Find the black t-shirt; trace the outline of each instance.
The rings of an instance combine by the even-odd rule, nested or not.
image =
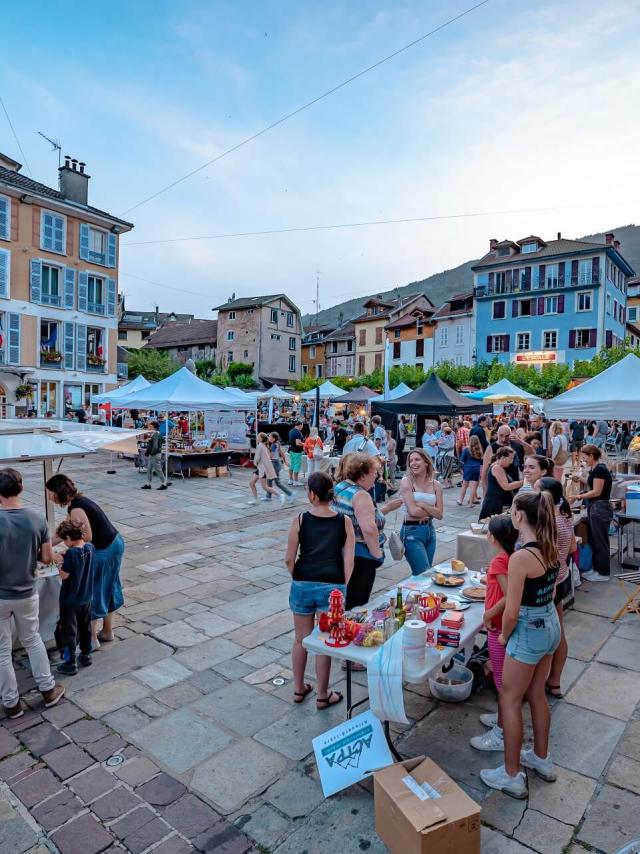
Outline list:
[[[575,442],[580,441],[584,441],[585,433],[585,426],[582,422],[574,421],[570,425],[571,435],[571,439]]]
[[[296,439],[303,441],[303,436],[302,432],[298,429],[294,427],[289,433],[289,446],[290,452],[298,453],[302,453],[302,446],[297,445]]]
[[[609,501],[610,499],[612,484],[612,475],[606,466],[602,463],[598,463],[591,471],[588,476],[587,481],[590,491],[593,487],[593,483],[594,479],[599,479],[604,481],[602,491],[599,497],[595,499],[590,499],[590,501]]]
[[[470,436],[477,436],[481,444],[483,452],[485,451],[488,446],[488,442],[485,431],[480,425],[476,425],[471,428],[470,432]]]
[[[510,441],[509,446],[504,446],[497,442],[492,442],[491,445],[494,455],[501,447],[510,447],[514,450],[515,454],[513,462],[506,470],[507,473],[512,481],[520,480],[520,470],[523,468],[524,458],[522,446],[514,442]]]
[[[342,453],[349,436],[348,431],[341,426],[333,431],[334,443],[334,447],[337,452]]]
[[[68,506],[69,513],[76,508],[81,509],[85,512],[92,530],[92,542],[95,549],[99,550],[106,549],[113,541],[118,534],[117,530],[109,520],[104,512],[97,504],[87,497],[80,495],[75,498]]]
[[[90,543],[86,543],[81,547],[71,547],[64,554],[62,570],[69,574],[69,578],[62,581],[59,598],[60,606],[75,607],[91,602],[92,596],[92,561],[95,547]]]

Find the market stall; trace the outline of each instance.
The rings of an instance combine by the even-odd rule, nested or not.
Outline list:
[[[504,402],[524,403],[531,406],[540,407],[543,402],[541,399],[519,387],[506,378],[504,378],[482,390],[464,394],[470,399],[482,401],[493,404],[506,403]]]
[[[611,419],[640,421],[640,394],[638,390],[638,379],[640,375],[640,359],[634,354],[630,353],[621,360],[596,376],[552,399],[545,403],[545,413],[549,418],[572,419],[607,420]]]
[[[385,393],[379,394],[369,399],[369,404],[379,403],[385,401],[392,401],[411,393],[412,389],[403,382],[397,386]]]
[[[382,413],[387,412],[394,414],[410,414],[436,416],[449,416],[473,414],[486,412],[486,407],[483,403],[471,400],[444,383],[436,374],[432,373],[422,385],[412,392],[394,400],[379,401],[375,402],[375,410]]]

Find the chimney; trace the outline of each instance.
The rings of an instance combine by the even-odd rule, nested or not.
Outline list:
[[[159,306],[156,305],[155,308],[155,319],[156,327],[159,323]]]
[[[561,233],[559,230],[557,233],[557,240],[561,240],[562,238]]]
[[[69,155],[65,155],[65,162],[63,166],[59,167],[59,187],[64,199],[86,206],[88,202],[88,182],[90,177],[85,171],[86,164],[70,157]]]
[[[498,240],[494,238],[493,238],[489,240],[490,251],[489,249],[490,252],[494,251],[496,244],[497,246]]]
[[[606,245],[609,246],[613,246],[614,244],[615,237],[614,233],[610,232],[605,234]]]
[[[614,240],[614,242],[613,244],[616,251],[619,251],[621,245],[619,240]]]

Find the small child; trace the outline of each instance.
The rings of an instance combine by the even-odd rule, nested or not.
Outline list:
[[[487,540],[498,550],[498,554],[492,559],[487,572],[487,589],[485,599],[484,625],[487,629],[489,656],[498,697],[498,714],[482,714],[479,721],[490,728],[488,733],[470,738],[471,747],[484,751],[499,751],[504,749],[500,696],[502,685],[502,674],[506,652],[506,648],[498,640],[502,627],[502,615],[506,602],[507,579],[509,558],[514,552],[518,536],[509,516],[500,515],[492,517],[488,527]]]
[[[92,665],[91,650],[91,608],[93,579],[92,575],[93,545],[84,541],[82,527],[67,518],[58,527],[56,533],[67,546],[67,550],[64,554],[62,566],[59,571],[62,581],[59,599],[60,621],[60,643],[64,660],[57,667],[58,672],[68,675],[75,675],[78,671],[76,657],[78,644],[81,652],[79,659],[81,665],[86,667]]]

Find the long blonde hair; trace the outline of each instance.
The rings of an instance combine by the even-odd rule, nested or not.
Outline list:
[[[413,484],[414,480],[410,468],[410,460],[412,455],[418,455],[425,463],[427,469],[426,474],[428,480],[432,480],[434,477],[434,467],[432,459],[429,453],[425,450],[421,448],[414,448],[409,453],[407,460],[407,473]]]
[[[523,512],[529,524],[535,529],[537,545],[540,551],[546,567],[555,566],[559,561],[557,525],[556,527],[556,510],[553,497],[549,491],[544,490],[539,493],[529,491],[516,495],[513,504],[515,509]]]
[[[482,446],[479,437],[475,435],[469,437],[469,451],[472,457],[477,460],[483,460],[483,455]]]

